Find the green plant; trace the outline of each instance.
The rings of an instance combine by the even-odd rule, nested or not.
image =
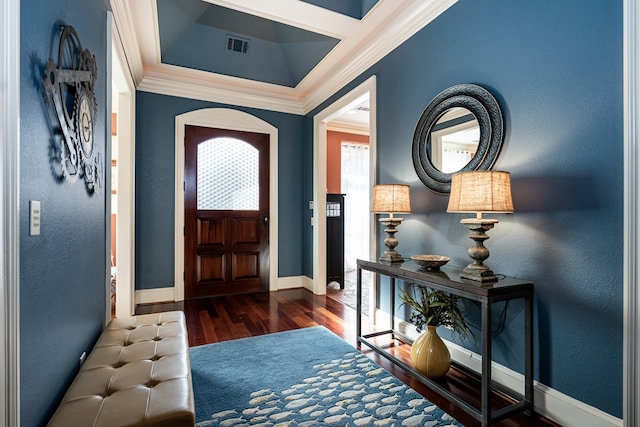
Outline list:
[[[475,335],[466,321],[458,304],[460,297],[440,290],[437,290],[422,286],[412,284],[400,289],[400,298],[402,302],[411,308],[411,322],[415,325],[418,332],[424,330],[426,326],[444,326],[450,329],[464,341],[470,336],[477,341]]]

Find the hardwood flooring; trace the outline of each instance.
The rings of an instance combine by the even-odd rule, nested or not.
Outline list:
[[[355,331],[356,315],[355,310],[331,298],[314,295],[305,289],[293,289],[283,291],[196,299],[173,303],[164,303],[139,305],[136,310],[136,314],[143,314],[174,310],[182,310],[186,315],[190,346],[195,346],[282,331],[321,325],[325,327],[355,346]],[[438,396],[400,368],[394,366],[386,359],[365,347],[360,350],[374,361],[457,419],[467,427],[480,426],[479,422],[451,402]],[[471,377],[452,369],[442,381],[442,385],[448,387],[479,408],[479,385]],[[535,414],[531,417],[521,414],[494,424],[499,427],[523,426],[528,427],[548,426],[558,427],[558,425]],[[408,362],[410,358],[410,346],[387,339],[385,344],[395,356]],[[496,408],[504,405],[505,398],[497,393],[492,399]],[[366,318],[363,322],[363,330],[368,327]]]

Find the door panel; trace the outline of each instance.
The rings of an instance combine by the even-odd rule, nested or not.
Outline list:
[[[265,291],[269,290],[268,235],[269,192],[269,135],[192,126],[186,126],[185,133],[185,293],[187,298]]]

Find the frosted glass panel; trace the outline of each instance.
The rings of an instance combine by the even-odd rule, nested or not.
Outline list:
[[[241,140],[232,138],[214,138],[198,145],[197,164],[197,210],[259,210],[259,152],[255,147]]]

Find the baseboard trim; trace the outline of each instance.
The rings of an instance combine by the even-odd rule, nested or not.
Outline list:
[[[277,290],[282,290],[300,288],[307,288],[306,282],[310,279],[305,276],[290,276],[288,277],[279,277],[277,281]]]
[[[622,427],[624,421],[607,413],[560,392],[539,382],[534,381],[534,406],[537,413],[565,427]],[[498,363],[492,362],[492,380],[511,390],[522,393],[524,389],[524,376]],[[476,372],[481,372],[481,356],[454,343],[445,340],[454,361]],[[395,323],[398,330],[413,338],[417,337],[415,327],[406,321],[396,318]],[[382,325],[389,324],[389,313],[376,309],[376,318],[378,323]]]
[[[140,290],[135,290],[135,304],[147,304],[171,301],[175,301],[175,287],[167,287],[165,288],[160,288]],[[283,290],[290,289],[303,288],[313,291],[313,280],[306,276],[290,276],[278,278],[276,290]]]
[[[135,304],[147,304],[154,303],[171,301],[175,301],[175,287],[167,287],[165,288],[160,288],[140,290],[135,290]]]

